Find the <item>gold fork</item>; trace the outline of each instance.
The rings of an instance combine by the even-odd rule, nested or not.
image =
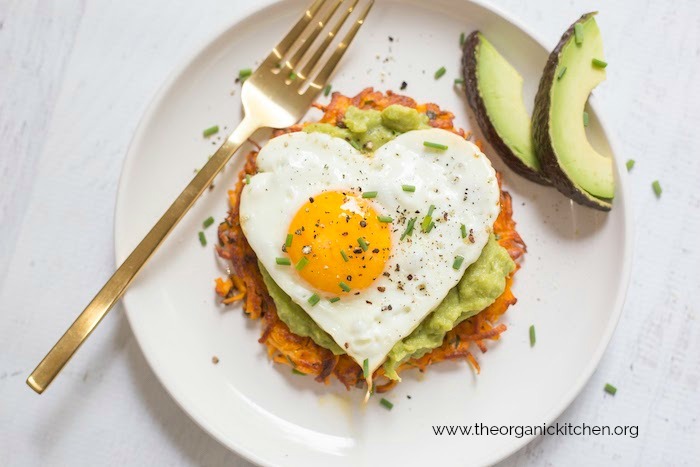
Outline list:
[[[140,270],[166,237],[223,168],[241,145],[260,127],[283,128],[294,124],[302,118],[321,89],[325,87],[331,74],[363,23],[375,0],[368,0],[342,39],[332,52],[329,48],[340,30],[357,7],[360,0],[315,0],[286,36],[276,45],[255,72],[242,85],[242,102],[245,114],[243,120],[187,186],[39,364],[28,378],[27,383],[33,390],[40,394],[46,389],[72,356],[122,295]],[[316,42],[320,42],[312,50],[311,46]],[[322,39],[316,40],[324,32]]]

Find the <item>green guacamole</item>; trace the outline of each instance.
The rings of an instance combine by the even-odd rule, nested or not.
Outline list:
[[[468,267],[458,284],[450,290],[444,299],[419,325],[413,332],[393,347],[383,365],[386,375],[392,379],[399,379],[396,370],[400,363],[413,357],[420,357],[442,344],[446,333],[464,320],[478,313],[493,303],[504,292],[507,275],[514,270],[515,265],[505,249],[499,245],[492,234],[477,261]],[[353,106],[347,109],[343,122],[346,128],[341,128],[325,123],[313,123],[304,127],[305,132],[320,132],[344,139],[363,152],[373,151],[402,133],[413,130],[429,128],[427,116],[405,106],[392,105],[381,111],[359,109]],[[269,293],[276,305],[279,318],[297,335],[310,338],[317,344],[332,351],[335,355],[344,354],[344,350],[298,305],[275,283],[261,264],[260,269]]]
[[[399,105],[390,105],[382,111],[372,110],[362,110],[352,106],[347,108],[343,122],[346,128],[341,128],[328,123],[312,123],[305,126],[303,130],[308,133],[319,132],[344,139],[349,142],[355,147],[365,152],[373,151],[402,133],[413,130],[430,128],[427,115],[420,113],[415,109]]]

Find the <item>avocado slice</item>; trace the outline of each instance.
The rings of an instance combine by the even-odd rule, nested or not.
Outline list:
[[[606,211],[611,209],[615,189],[612,160],[603,156],[592,147],[587,138],[583,120],[584,107],[592,89],[605,79],[605,69],[594,65],[594,59],[603,60],[602,38],[594,17],[595,12],[585,14],[565,32],[559,43],[550,55],[542,75],[536,97],[532,121],[533,135],[536,150],[541,162],[544,173],[558,190],[578,203]],[[577,42],[575,30],[579,23],[579,39]]]
[[[523,78],[479,31],[474,31],[467,38],[463,47],[462,65],[467,98],[482,132],[506,164],[514,171],[532,181],[549,186],[549,182],[543,172],[533,146],[530,117],[523,103],[522,94]]]

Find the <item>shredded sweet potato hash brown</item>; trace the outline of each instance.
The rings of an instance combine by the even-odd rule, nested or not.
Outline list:
[[[316,381],[328,383],[334,376],[348,388],[364,386],[363,369],[348,355],[336,356],[329,350],[319,346],[311,338],[296,336],[278,317],[274,302],[268,293],[259,270],[256,256],[242,232],[239,220],[239,199],[247,174],[255,175],[257,151],[247,154],[244,168],[240,173],[234,190],[229,191],[230,210],[225,221],[220,224],[218,232],[220,244],[217,248],[218,254],[231,263],[230,277],[216,280],[216,291],[226,304],[243,301],[243,309],[250,319],[262,319],[263,329],[259,342],[267,346],[268,355],[276,362],[291,366],[299,372],[315,376]],[[471,350],[473,346],[483,353],[487,351],[486,341],[497,341],[507,326],[498,323],[500,316],[517,301],[511,291],[512,279],[519,266],[508,276],[503,294],[489,307],[458,325],[447,334],[442,345],[418,359],[410,359],[399,366],[398,371],[413,368],[423,371],[432,364],[447,360],[466,359],[478,374],[480,367]],[[320,121],[337,125],[342,122],[347,108],[353,106],[363,109],[382,110],[393,103],[417,109],[427,115],[431,126],[448,130],[468,138],[464,131],[453,126],[454,114],[440,109],[436,104],[417,104],[413,99],[389,91],[385,94],[368,88],[353,97],[347,97],[337,92],[333,93],[331,102],[326,106],[315,104],[324,114]],[[500,245],[506,249],[517,265],[526,250],[525,244],[515,229],[515,223],[512,218],[512,204],[510,194],[501,190],[500,201],[501,211],[494,225],[494,231]],[[375,381],[387,381],[374,387],[377,392],[386,392],[397,383],[387,379],[377,380],[384,374],[381,367],[372,375]],[[276,131],[275,135],[302,130],[303,124]]]

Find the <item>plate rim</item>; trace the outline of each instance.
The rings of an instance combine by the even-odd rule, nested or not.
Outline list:
[[[544,418],[547,425],[557,419],[572,403],[581,392],[599,365],[620,320],[630,283],[634,234],[633,216],[627,179],[624,175],[622,159],[618,157],[618,143],[608,130],[605,119],[597,110],[596,97],[591,93],[589,104],[599,122],[600,129],[611,150],[613,161],[618,173],[617,198],[623,198],[623,230],[624,248],[620,276],[620,283],[606,328],[598,345],[578,378],[562,398]],[[126,179],[135,160],[136,148],[147,134],[145,128],[170,88],[189,66],[194,62],[214,43],[221,39],[231,29],[268,9],[274,9],[286,0],[262,0],[258,2],[250,2],[222,26],[196,43],[172,68],[144,109],[127,149],[118,180],[113,222],[115,267],[119,266],[128,254],[117,232],[120,220],[123,216]],[[181,410],[203,430],[221,444],[256,465],[273,465],[265,459],[235,440],[226,436],[210,424],[206,418],[194,410],[189,411],[187,401],[178,398],[166,383],[168,379],[160,372],[147,352],[137,327],[133,325],[129,310],[124,301],[122,303],[127,321],[141,352],[158,381]],[[521,31],[546,50],[552,50],[544,39],[512,14],[486,0],[460,0],[460,3],[472,4],[488,11]],[[532,435],[516,439],[509,447],[486,458],[485,466],[495,464],[518,452],[537,437]],[[389,3],[403,3],[402,0],[394,0]]]

